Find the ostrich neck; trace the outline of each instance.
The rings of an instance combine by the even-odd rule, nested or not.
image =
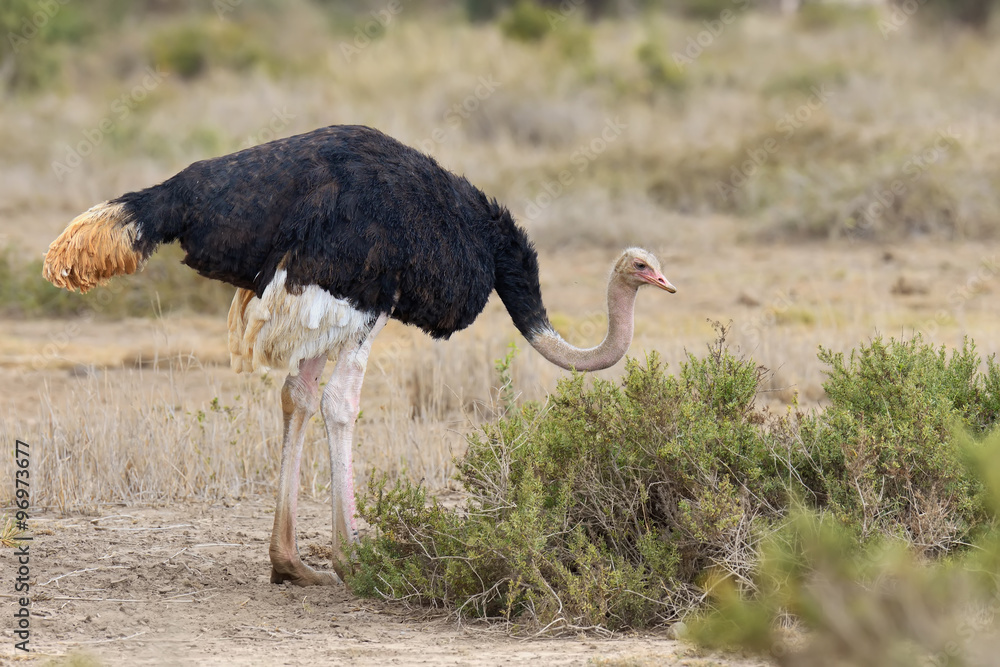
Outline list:
[[[608,331],[603,341],[596,347],[584,349],[575,347],[564,340],[550,325],[536,333],[529,341],[540,354],[555,365],[568,370],[587,371],[604,369],[614,365],[625,355],[632,341],[634,305],[637,291],[635,287],[627,285],[616,276],[610,282],[608,288]]]

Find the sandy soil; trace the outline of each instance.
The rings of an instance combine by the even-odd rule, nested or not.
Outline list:
[[[572,665],[595,664],[660,665],[754,665],[763,663],[702,655],[684,644],[666,639],[662,633],[606,639],[585,636],[555,639],[522,639],[479,627],[463,626],[437,612],[416,610],[353,597],[343,586],[305,589],[269,584],[266,546],[273,516],[273,501],[252,500],[227,506],[185,504],[159,508],[108,508],[99,516],[59,516],[44,513],[33,520],[35,538],[31,546],[33,589],[31,656],[18,655],[15,660],[40,661],[56,656],[88,656],[111,665],[173,665],[340,664],[363,665]],[[324,552],[329,528],[329,507],[306,501],[300,509],[300,547],[304,555]],[[14,640],[10,623],[3,622],[0,662],[11,661]],[[14,565],[11,558],[3,558],[0,581],[12,582]],[[14,608],[5,584],[5,608]]]

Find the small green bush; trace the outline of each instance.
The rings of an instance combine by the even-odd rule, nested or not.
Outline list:
[[[59,81],[61,67],[66,54],[62,46],[79,44],[95,31],[97,23],[89,12],[74,4],[51,3],[43,6],[33,0],[5,0],[0,6],[0,34],[3,38],[0,48],[0,72],[6,72],[6,86],[13,90],[31,91],[49,88]]]
[[[187,79],[193,78],[203,72],[208,64],[208,52],[211,47],[209,38],[205,30],[193,24],[178,27],[160,32],[153,39],[150,45],[150,57],[156,65]]]
[[[580,63],[589,63],[593,56],[593,39],[592,30],[584,24],[574,22],[559,24],[555,34],[560,53],[568,59]]]
[[[691,19],[704,20],[711,20],[718,19],[723,11],[727,10],[734,11],[746,5],[732,0],[662,0],[661,6],[669,10]]]
[[[186,79],[192,79],[201,75],[211,67],[219,67],[236,71],[244,71],[258,66],[273,71],[280,70],[282,65],[274,54],[258,41],[250,27],[239,23],[200,20],[196,22],[183,23],[163,28],[154,35],[149,45],[149,56],[154,65]]]
[[[687,84],[687,80],[684,71],[666,55],[657,43],[652,41],[647,41],[639,47],[636,54],[639,62],[642,66],[649,81],[655,88],[673,91],[683,90]]]
[[[473,435],[457,470],[470,501],[461,511],[428,504],[423,490],[407,481],[372,477],[358,513],[375,528],[353,554],[360,566],[351,583],[357,593],[447,607],[459,613],[548,629],[635,628],[668,622],[697,608],[705,587],[725,580],[738,596],[758,589],[760,541],[787,523],[792,506],[821,512],[861,546],[893,540],[927,556],[956,553],[990,522],[982,485],[964,464],[968,452],[952,434],[956,426],[983,432],[994,427],[1000,413],[1000,370],[991,357],[980,373],[980,360],[971,342],[949,355],[917,338],[902,342],[876,339],[847,356],[820,348],[820,357],[829,367],[826,389],[832,405],[822,413],[773,415],[754,406],[767,371],[727,349],[725,327],[705,357],[689,356],[676,375],[668,375],[655,353],[642,365],[630,360],[620,384],[577,375],[563,381],[545,404],[527,404]]]
[[[509,10],[500,23],[501,30],[508,38],[524,42],[535,42],[540,40],[550,32],[551,27],[547,10],[532,0],[520,0]]]
[[[807,30],[826,30],[864,22],[874,23],[878,20],[876,10],[872,7],[864,6],[860,7],[837,2],[829,2],[825,0],[810,0],[802,3],[795,17],[798,25]]]
[[[934,349],[918,336],[907,342],[875,340],[851,353],[849,357],[820,348],[819,358],[830,367],[824,387],[832,403],[820,418],[803,424],[801,436],[827,475],[822,487],[828,506],[848,525],[860,530],[862,535],[895,534],[906,537],[924,553],[934,555],[945,554],[968,539],[974,527],[985,520],[981,489],[967,470],[960,444],[949,435],[956,425],[982,432],[993,427],[998,417],[997,386],[1000,371],[992,357],[987,360],[985,375],[978,372],[981,361],[970,341],[947,357],[944,348]]]

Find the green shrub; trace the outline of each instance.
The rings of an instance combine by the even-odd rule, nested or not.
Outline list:
[[[520,0],[507,12],[500,24],[503,34],[509,38],[525,42],[532,42],[539,41],[550,32],[551,27],[547,10],[531,0]]]
[[[177,27],[162,31],[155,35],[150,45],[150,57],[156,65],[168,71],[176,73],[183,78],[192,78],[202,73],[208,65],[208,52],[211,47],[209,37],[204,29],[196,24]]]
[[[713,603],[691,625],[687,637],[706,647],[746,649],[775,657],[779,664],[816,666],[945,664],[952,665],[993,664],[999,628],[995,614],[1000,568],[1000,534],[995,527],[1000,505],[1000,431],[995,431],[979,442],[958,431],[955,438],[966,452],[968,472],[989,490],[986,506],[990,519],[968,550],[949,560],[928,561],[886,540],[863,543],[852,530],[825,513],[798,508],[783,527],[764,540],[753,595],[743,595],[730,581],[716,577],[710,588]],[[796,638],[781,629],[782,619],[792,616],[806,632]]]
[[[51,3],[44,6],[33,0],[5,0],[0,6],[0,34],[4,35],[0,49],[0,72],[6,72],[6,85],[13,90],[36,90],[48,88],[59,80],[61,68],[66,54],[62,46],[78,44],[95,31],[98,24],[89,12],[74,4]]]
[[[883,343],[880,337],[852,352],[849,358],[822,348],[818,357],[830,367],[824,387],[832,403],[820,418],[804,424],[801,434],[827,474],[823,489],[827,502],[844,523],[857,529],[866,537],[875,534],[900,534],[929,554],[944,554],[968,539],[972,530],[984,520],[981,490],[964,465],[963,451],[950,433],[958,425],[980,432],[993,427],[998,417],[997,382],[1000,373],[992,357],[987,360],[986,375],[979,373],[980,358],[968,340],[948,358],[943,347],[935,350],[917,335],[912,341]]]
[[[564,23],[560,24],[555,32],[558,47],[561,54],[568,59],[579,62],[589,63],[593,56],[593,43],[592,30],[584,24],[574,22],[568,24]]]
[[[361,566],[351,586],[359,593],[450,605],[469,615],[560,627],[640,627],[674,618],[696,598],[695,577],[714,557],[741,549],[746,517],[760,512],[761,497],[776,502],[783,496],[783,483],[774,479],[757,414],[751,409],[762,370],[718,346],[707,359],[690,358],[677,377],[667,375],[655,354],[642,366],[630,360],[622,385],[598,380],[589,386],[581,374],[564,381],[548,405],[529,404],[473,436],[459,468],[460,479],[472,498],[463,515],[425,504],[423,493],[403,479],[387,489],[386,479],[372,480],[358,513],[379,530],[364,541],[356,554]]]
[[[642,365],[630,360],[620,384],[577,375],[563,381],[545,404],[527,404],[473,435],[457,470],[470,501],[461,511],[426,504],[425,492],[408,481],[372,477],[358,513],[375,528],[353,554],[360,566],[351,583],[357,593],[449,607],[459,613],[549,629],[637,628],[666,622],[696,609],[704,587],[732,586],[735,599],[760,587],[759,541],[787,523],[791,506],[822,512],[860,547],[892,539],[928,556],[955,553],[990,522],[982,486],[964,463],[969,453],[952,434],[957,425],[981,432],[994,427],[1000,410],[1000,371],[991,357],[983,373],[971,342],[949,356],[916,338],[905,342],[874,340],[846,357],[821,348],[819,358],[829,366],[826,388],[832,405],[823,413],[774,415],[754,408],[766,371],[727,349],[725,327],[705,357],[689,356],[676,375],[668,375],[655,353]]]
[[[724,10],[735,11],[743,7],[744,3],[733,0],[663,0],[662,6],[683,16],[699,20],[713,20],[718,19]]]
[[[258,40],[249,26],[233,22],[226,22],[200,20],[196,22],[183,23],[163,28],[152,37],[149,48],[149,56],[154,65],[186,79],[191,79],[201,75],[210,67],[219,67],[239,71],[260,67],[275,71],[280,70],[282,66],[277,57]]]
[[[843,27],[847,25],[865,22],[870,23],[876,23],[878,19],[876,10],[872,7],[866,6],[859,7],[837,2],[831,2],[824,0],[809,0],[801,4],[795,18],[798,24],[806,30],[824,30]]]
[[[639,47],[636,54],[639,62],[642,66],[649,81],[654,87],[674,91],[683,90],[686,86],[687,80],[683,70],[678,65],[668,58],[657,43],[652,41],[647,41]]]

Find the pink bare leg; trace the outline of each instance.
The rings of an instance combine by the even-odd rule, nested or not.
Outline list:
[[[326,361],[325,356],[300,361],[298,376],[288,375],[282,390],[282,407],[284,419],[284,438],[281,461],[281,467],[274,522],[269,551],[272,566],[271,583],[289,582],[300,586],[317,585],[331,585],[339,582],[332,573],[317,571],[302,563],[297,550],[296,531],[296,521],[301,459],[306,427],[309,419],[316,411],[318,395],[318,382]]]
[[[368,359],[374,337],[378,334],[387,322],[387,315],[381,315],[364,341],[354,349],[345,348],[339,356],[336,366],[324,391],[322,402],[322,408],[329,441],[331,461],[331,482],[333,525],[333,550],[334,568],[339,576],[344,577],[344,572],[339,564],[342,546],[357,542],[352,452],[354,428],[360,407],[360,396]]]

